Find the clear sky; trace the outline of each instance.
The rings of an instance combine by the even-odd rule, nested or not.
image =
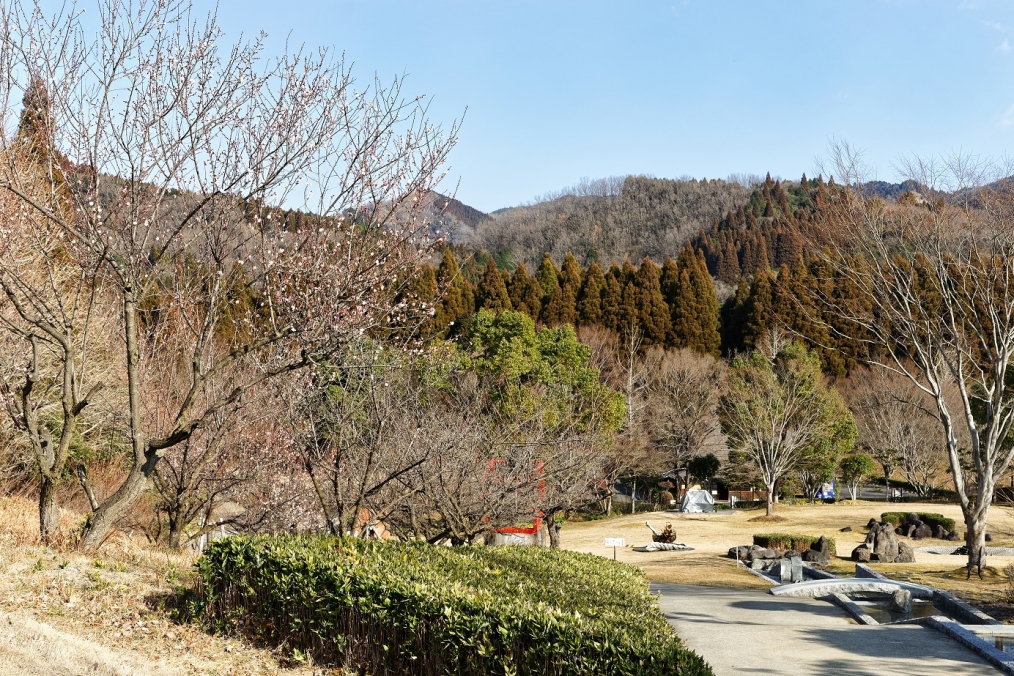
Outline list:
[[[458,198],[484,211],[517,204],[588,178],[637,172],[663,177],[724,177],[734,172],[778,175],[795,179],[804,171],[812,175],[830,137],[841,137],[863,149],[883,180],[896,179],[892,165],[901,155],[963,151],[991,155],[1014,153],[1014,0],[695,0],[659,1],[465,0],[221,0],[218,19],[229,34],[265,29],[271,37],[343,49],[361,76],[408,74],[407,91],[432,96],[432,116],[449,122],[468,109],[458,147],[452,155],[452,186],[459,180]]]

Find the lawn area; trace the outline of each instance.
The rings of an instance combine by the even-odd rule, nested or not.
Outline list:
[[[838,557],[832,560],[830,570],[840,575],[854,573],[854,564],[848,559],[853,548],[865,540],[867,522],[887,511],[899,511],[900,505],[860,501],[855,504],[847,503],[807,505],[778,505],[775,513],[787,520],[780,523],[751,522],[753,518],[764,515],[764,510],[721,511],[711,514],[683,514],[671,512],[641,513],[591,521],[567,523],[561,532],[561,547],[611,557],[614,550],[603,545],[606,537],[624,537],[627,546],[617,551],[617,559],[641,567],[649,579],[655,581],[739,588],[767,588],[764,582],[741,568],[726,556],[729,547],[751,543],[753,534],[777,532],[817,536],[824,535],[835,540]],[[989,557],[984,580],[965,580],[965,557],[917,552],[914,564],[873,564],[874,568],[889,576],[942,588],[983,604],[992,603],[1008,586],[1003,569],[1014,557]],[[669,522],[677,534],[677,541],[693,547],[695,551],[640,553],[631,548],[651,542],[651,534],[644,522],[648,521],[659,531]],[[995,506],[991,509],[989,533],[994,537],[989,546],[1014,546],[1014,509]],[[934,503],[904,503],[903,511],[940,513],[957,521],[959,533],[964,530],[959,506]],[[914,547],[963,544],[931,539],[914,541],[899,537]],[[853,532],[839,532],[848,525]]]

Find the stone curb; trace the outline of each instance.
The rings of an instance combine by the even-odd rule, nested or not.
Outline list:
[[[1014,655],[1003,652],[952,620],[941,616],[933,616],[925,618],[925,625],[935,629],[964,645],[1004,673],[1014,676]]]
[[[847,597],[839,593],[834,593],[820,598],[840,607],[844,610],[858,622],[864,625],[879,625],[879,623],[871,616],[866,613],[856,604]]]

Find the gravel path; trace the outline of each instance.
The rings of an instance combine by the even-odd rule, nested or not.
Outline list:
[[[777,598],[763,591],[652,583],[651,589],[660,595],[660,608],[687,645],[710,662],[716,675],[753,674],[799,676],[805,674],[833,674],[845,676],[879,676],[895,674],[904,676],[971,675],[997,674],[994,669],[970,651],[932,629],[919,626],[862,626],[847,618],[842,610],[826,602],[801,598]]]

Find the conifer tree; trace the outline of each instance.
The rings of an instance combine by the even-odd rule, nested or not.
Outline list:
[[[637,274],[637,307],[639,319],[643,335],[643,344],[647,346],[664,344],[670,329],[670,314],[668,306],[661,290],[659,268],[646,256],[642,262]]]
[[[437,271],[438,287],[442,294],[442,298],[437,305],[434,322],[436,332],[449,337],[458,335],[466,319],[474,313],[474,293],[470,285],[461,274],[457,261],[451,248],[446,246],[443,251],[442,259]]]
[[[577,324],[584,326],[604,325],[602,306],[602,297],[605,285],[605,278],[599,265],[593,261],[584,275],[584,281],[579,292],[577,306]]]
[[[536,278],[540,287],[542,295],[541,301],[545,304],[549,299],[553,292],[559,285],[559,273],[549,253],[545,253],[541,263],[536,273]]]
[[[669,306],[671,310],[676,294],[679,281],[679,270],[675,261],[667,256],[663,263],[660,280],[661,291],[666,302]]]
[[[632,331],[636,331],[643,330],[640,324],[640,317],[638,312],[637,301],[638,293],[634,282],[628,282],[623,289],[622,296],[616,319],[616,329],[621,336],[627,336]]]
[[[692,282],[698,306],[698,319],[700,327],[700,343],[690,346],[702,353],[709,354],[716,357],[720,356],[721,348],[720,323],[720,309],[715,291],[713,282],[709,273],[702,253],[698,252],[696,257],[697,261],[692,277]]]
[[[554,290],[547,303],[543,306],[540,318],[546,326],[557,326],[576,323],[576,297],[573,289],[569,283],[565,283]]]
[[[741,277],[736,293],[728,298],[721,308],[721,341],[723,354],[729,355],[744,349],[744,330],[746,319],[746,310],[749,304],[750,290],[750,285],[746,277]]]
[[[564,261],[558,283],[562,286],[569,283],[576,294],[581,287],[582,281],[582,276],[581,269],[576,259],[572,253],[568,251]]]
[[[478,287],[476,295],[476,299],[480,309],[488,309],[498,314],[512,309],[511,304],[503,278],[498,268],[495,260],[491,257],[488,262]]]
[[[619,280],[624,290],[627,284],[632,284],[636,285],[637,270],[632,264],[629,259],[625,259],[620,270],[620,275]]]
[[[541,308],[541,290],[537,282],[528,273],[522,260],[515,269],[508,285],[508,293],[513,309],[525,313],[534,320],[538,318]]]
[[[757,273],[751,286],[750,295],[745,314],[744,337],[744,343],[746,347],[751,348],[755,347],[758,341],[771,327],[773,300],[771,278],[768,272],[762,269]]]
[[[437,301],[438,287],[436,270],[430,265],[422,265],[418,275],[409,286],[410,301],[416,310],[427,318],[418,326],[418,337],[424,340],[430,339],[440,331],[439,327],[434,322],[430,312],[435,310],[435,302]]]
[[[700,340],[700,328],[696,318],[697,304],[689,269],[685,266],[680,266],[678,279],[671,306],[671,318],[670,341],[673,346],[679,348],[689,347]]]
[[[614,265],[606,276],[606,286],[603,292],[601,305],[603,325],[612,330],[619,332],[622,319],[621,314],[623,287],[620,286],[618,268]]]

